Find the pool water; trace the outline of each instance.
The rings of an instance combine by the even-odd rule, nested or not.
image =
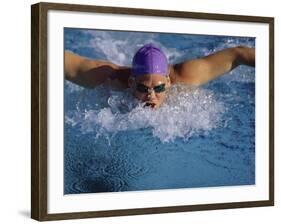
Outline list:
[[[65,114],[64,133],[64,194],[128,191],[169,189],[224,186],[251,185],[255,184],[255,69],[247,66],[241,66],[229,73],[201,87],[194,87],[186,85],[175,85],[169,91],[165,103],[156,111],[143,107],[132,95],[130,90],[118,91],[110,89],[106,84],[93,89],[87,89],[65,81],[64,96],[64,110]],[[65,48],[86,57],[108,60],[121,65],[130,65],[134,53],[139,47],[148,42],[154,43],[163,49],[171,63],[176,63],[184,60],[201,57],[225,48],[241,45],[255,47],[255,38],[247,37],[238,37],[145,33],[137,32],[123,32],[76,29],[65,28]]]

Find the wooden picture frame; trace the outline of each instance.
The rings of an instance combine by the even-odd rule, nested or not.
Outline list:
[[[31,6],[31,37],[32,41],[31,50],[31,75],[32,79],[31,88],[31,132],[32,136],[31,147],[31,208],[31,218],[41,221],[68,219],[75,219],[101,217],[118,216],[163,213],[180,212],[234,208],[240,208],[266,206],[274,206],[274,18],[266,17],[231,15],[174,11],[170,11],[132,8],[105,7],[101,6],[80,5],[49,3],[39,3]],[[268,154],[268,167],[267,198],[264,200],[256,200],[235,202],[219,203],[208,203],[174,206],[148,207],[123,209],[105,210],[100,211],[94,210],[71,212],[67,212],[50,213],[48,210],[49,203],[48,186],[48,147],[50,147],[48,140],[48,76],[48,28],[49,24],[48,15],[49,11],[62,11],[72,13],[76,12],[89,14],[94,13],[101,13],[107,15],[127,15],[145,17],[153,17],[171,19],[177,18],[213,21],[219,21],[260,24],[267,26],[269,36],[267,37],[269,41],[268,46],[268,62],[269,60],[268,73],[269,105],[268,109],[269,119],[267,120],[269,133],[265,133],[269,137]]]

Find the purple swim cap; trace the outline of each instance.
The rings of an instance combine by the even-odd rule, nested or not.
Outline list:
[[[139,49],[136,53],[133,58],[132,67],[132,75],[136,77],[147,74],[151,74],[152,73],[156,74],[160,74],[164,76],[168,76],[168,61],[164,53],[158,48],[152,44],[151,43],[145,45]]]

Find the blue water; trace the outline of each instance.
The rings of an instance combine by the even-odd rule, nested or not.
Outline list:
[[[203,86],[197,88],[183,85],[175,85],[169,90],[167,101],[156,111],[141,106],[137,100],[133,98],[129,90],[119,92],[111,89],[105,85],[100,86],[95,89],[87,89],[65,81],[64,108],[65,112],[64,139],[64,190],[65,194],[166,189],[222,186],[251,185],[255,184],[255,69],[247,66],[241,66],[231,72]],[[86,57],[108,60],[121,65],[130,65],[133,54],[139,47],[148,42],[152,42],[161,47],[168,56],[170,63],[176,63],[187,59],[198,58],[222,49],[239,45],[255,47],[255,38],[218,36],[161,34],[153,33],[103,31],[92,30],[72,29],[66,28],[65,32],[65,48]]]

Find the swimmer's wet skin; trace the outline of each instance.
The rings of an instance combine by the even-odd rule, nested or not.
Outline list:
[[[132,62],[132,67],[120,66],[108,61],[94,60],[82,57],[71,52],[65,50],[65,75],[66,79],[84,87],[93,88],[103,83],[108,82],[112,87],[131,88],[134,96],[138,99],[143,102],[145,106],[149,106],[154,109],[159,108],[166,98],[166,91],[171,85],[178,84],[187,84],[197,86],[204,84],[230,71],[240,65],[244,65],[255,66],[255,49],[246,47],[235,47],[222,50],[202,58],[187,61],[169,66],[167,58],[163,51],[153,44],[146,44],[137,51],[134,56]]]

